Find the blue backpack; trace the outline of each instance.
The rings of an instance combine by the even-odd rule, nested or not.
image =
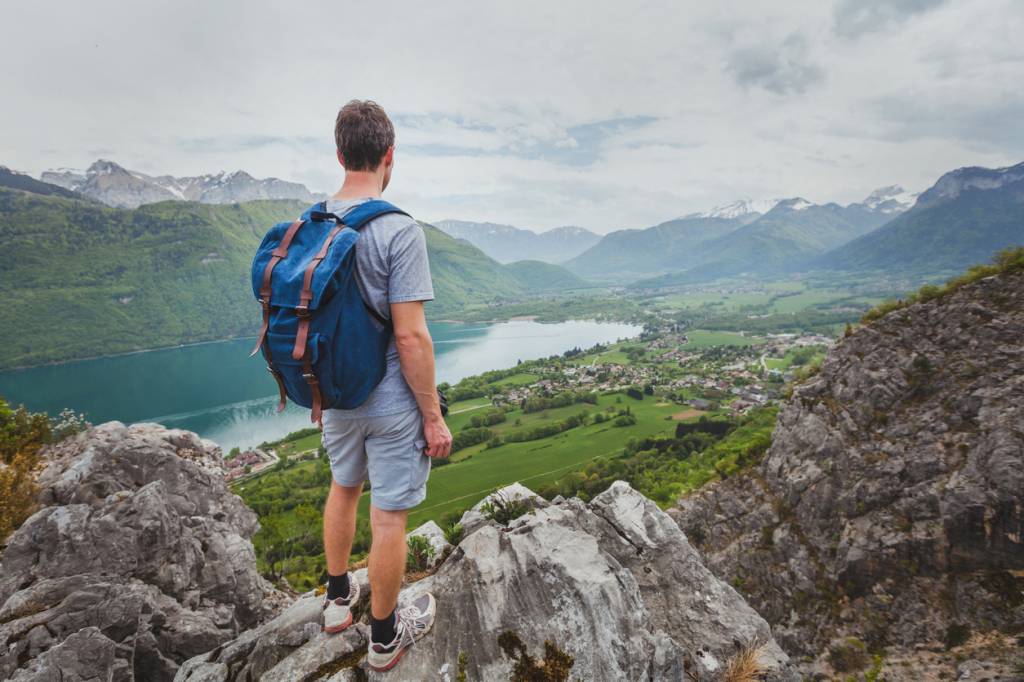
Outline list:
[[[391,324],[365,303],[354,275],[356,270],[355,247],[361,228],[371,220],[386,213],[405,213],[386,201],[372,199],[353,208],[340,217],[326,211],[326,201],[312,206],[297,221],[275,225],[265,236],[254,258],[251,272],[253,291],[262,307],[263,321],[252,356],[261,350],[279,390],[278,412],[284,409],[287,398],[312,410],[311,421],[319,424],[323,408],[351,409],[363,404],[382,379],[386,369],[386,354],[392,331]]]

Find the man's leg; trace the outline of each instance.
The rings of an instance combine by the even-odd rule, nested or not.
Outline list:
[[[431,629],[437,605],[432,595],[424,593],[403,604],[399,615],[397,608],[399,592],[402,586],[407,552],[406,531],[408,511],[422,502],[426,495],[426,484],[430,469],[430,460],[423,454],[426,443],[423,438],[422,421],[418,410],[412,409],[407,412],[374,419],[374,427],[366,441],[369,479],[372,487],[370,513],[372,541],[368,567],[371,590],[370,638],[366,663],[371,669],[379,671],[387,670],[394,666],[409,647]]]
[[[368,568],[371,587],[371,616],[378,621],[389,619],[395,610],[405,571],[407,546],[405,533],[408,512],[404,510],[398,511],[383,510],[371,505],[370,513],[372,537]]]
[[[328,575],[339,576],[346,574],[356,527],[356,512],[362,489],[362,483],[355,486],[342,486],[332,481],[324,510],[323,529],[325,551]]]
[[[324,509],[323,536],[328,577],[324,606],[324,632],[338,633],[350,626],[353,618],[351,609],[359,600],[359,585],[350,581],[348,565],[356,528],[356,513],[362,486],[367,474],[366,454],[364,444],[365,437],[358,420],[334,418],[332,409],[324,413],[324,428],[323,443],[330,460],[332,482]]]

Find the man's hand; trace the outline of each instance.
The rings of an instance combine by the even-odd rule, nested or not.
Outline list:
[[[423,429],[425,438],[427,442],[426,455],[432,458],[445,458],[449,456],[451,452],[452,442],[452,436],[443,418],[439,416],[428,419],[424,419]]]

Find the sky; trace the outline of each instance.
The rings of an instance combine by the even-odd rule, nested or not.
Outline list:
[[[0,93],[0,164],[35,175],[54,167],[84,168],[99,157],[148,174],[194,175],[235,169],[302,182],[315,191],[334,192],[343,177],[333,149],[333,122],[338,108],[353,97],[382,103],[396,124],[396,168],[386,197],[422,220],[460,219],[511,224],[539,231],[574,224],[600,232],[643,227],[738,199],[800,196],[817,203],[860,201],[876,188],[896,184],[921,192],[948,170],[964,166],[1006,167],[1024,159],[1024,0],[775,0],[770,3],[740,2],[476,1],[388,2],[210,0],[37,1],[0,4]]]

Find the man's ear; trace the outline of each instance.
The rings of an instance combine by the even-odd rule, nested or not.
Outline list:
[[[385,166],[389,166],[393,165],[395,146],[393,145],[389,147],[382,160]]]
[[[338,161],[340,165],[344,168],[345,164],[343,155],[341,151],[342,150],[336,150],[336,156]]]

